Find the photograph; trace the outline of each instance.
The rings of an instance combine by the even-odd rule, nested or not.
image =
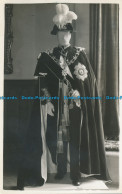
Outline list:
[[[120,25],[120,4],[115,2],[106,2],[101,1],[89,2],[72,1],[48,2],[34,1],[28,2],[18,1],[6,1],[2,6],[4,17],[3,21],[4,27],[4,36],[3,40],[4,44],[3,53],[3,72],[1,71],[3,79],[3,94],[0,94],[0,103],[3,103],[3,111],[1,108],[3,126],[1,130],[3,134],[2,141],[2,152],[3,164],[2,192],[12,192],[13,190],[26,192],[55,193],[74,193],[93,192],[108,193],[112,192],[119,193],[120,191],[120,131],[120,105],[122,102],[122,94],[120,90]]]

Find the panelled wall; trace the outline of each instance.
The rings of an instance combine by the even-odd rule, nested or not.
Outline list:
[[[57,37],[53,35],[50,34],[51,29],[52,31],[53,25],[52,19],[55,14],[56,14],[55,9],[55,4],[14,4],[13,8],[12,27],[14,39],[13,40],[12,52],[13,62],[13,67],[14,69],[13,74],[7,75],[5,75],[5,79],[9,79],[13,80],[20,79],[20,80],[25,79],[33,79],[33,75],[37,60],[37,57],[40,51],[45,51],[43,50],[54,48],[52,47],[57,46]],[[69,6],[70,10],[75,11],[78,16],[77,22],[73,22],[76,31],[77,32],[72,34],[72,39],[71,43],[74,45],[84,47],[86,48],[87,53],[89,53],[89,5],[87,4],[69,4]]]

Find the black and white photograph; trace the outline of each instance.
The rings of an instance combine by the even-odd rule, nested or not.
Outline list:
[[[121,69],[120,66],[120,11],[121,11],[119,2],[101,1],[89,2],[77,1],[36,2],[13,1],[9,0],[2,5],[3,15],[4,33],[3,42],[4,44],[2,60],[0,66],[3,66],[1,73],[3,80],[3,89],[0,94],[0,114],[3,114],[2,120],[3,124],[1,129],[3,136],[0,141],[2,142],[2,158],[1,162],[2,166],[2,191],[10,192],[15,190],[23,192],[58,193],[74,193],[93,192],[108,193],[112,192],[119,193],[121,188],[120,171],[120,118],[122,99],[120,76]]]

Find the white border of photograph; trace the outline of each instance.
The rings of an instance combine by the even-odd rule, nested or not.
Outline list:
[[[66,0],[58,1],[60,0],[55,1],[49,0],[1,0],[0,3],[0,96],[3,96],[4,84],[4,28],[5,24],[4,9],[4,5],[8,3],[9,4],[23,4],[50,3],[86,3],[102,3],[119,4],[119,67],[120,71],[119,90],[119,95],[122,96],[122,63],[121,65],[122,57],[122,48],[121,50],[122,44],[122,0]],[[120,176],[119,179],[120,186],[119,184],[119,189],[115,190],[81,190],[77,189],[77,191],[72,189],[70,193],[101,193],[122,193],[122,164],[122,152],[121,154],[122,148],[122,136],[121,132],[122,120],[122,101],[120,100],[119,110],[120,130],[120,148],[119,173]],[[4,103],[1,99],[0,104],[0,193],[9,193],[13,194],[14,193],[19,193],[23,191],[11,190],[7,191],[8,190],[3,190],[3,126],[3,114],[4,116],[3,103]],[[52,194],[59,193],[65,193],[69,194],[69,191],[65,190],[63,190],[63,192],[59,190],[55,190],[51,191],[50,188],[47,192],[47,190],[43,190],[43,186],[40,190],[29,189],[22,192],[32,194],[38,193],[42,194],[47,193],[54,193]]]

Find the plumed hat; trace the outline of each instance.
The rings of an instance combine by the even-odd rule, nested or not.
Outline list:
[[[51,32],[52,35],[56,35],[58,31],[67,31],[67,30],[71,32],[73,32],[72,20],[76,20],[77,19],[77,15],[72,11],[69,11],[69,7],[65,4],[57,4],[56,7],[56,14],[53,18],[54,26],[52,31]]]

